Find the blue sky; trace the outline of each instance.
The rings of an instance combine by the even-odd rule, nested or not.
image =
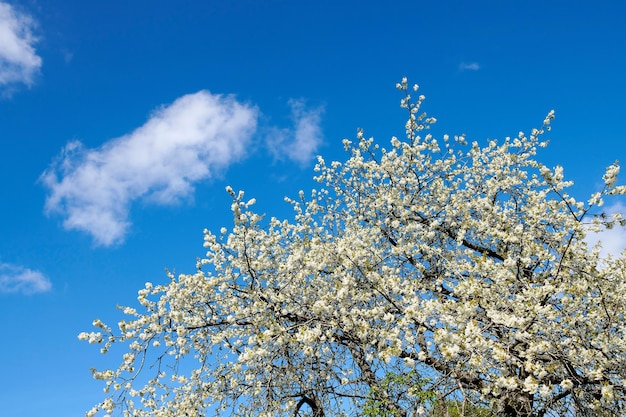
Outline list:
[[[539,125],[550,109],[557,111],[549,146],[537,157],[548,165],[563,164],[566,176],[575,181],[574,195],[584,199],[599,186],[604,167],[616,160],[626,161],[624,118],[626,110],[626,48],[626,2],[527,1],[419,2],[242,0],[224,1],[84,1],[0,0],[0,304],[0,376],[1,415],[9,417],[80,416],[102,397],[101,384],[92,380],[89,369],[118,363],[115,352],[103,357],[95,348],[77,340],[77,333],[90,330],[94,317],[113,324],[120,318],[115,305],[136,305],[136,292],[146,281],[166,282],[165,269],[192,273],[196,257],[203,256],[202,231],[231,225],[226,184],[258,199],[258,210],[283,218],[291,213],[282,198],[313,187],[312,170],[317,153],[329,160],[346,158],[340,140],[354,137],[358,127],[384,143],[393,135],[402,136],[405,116],[398,106],[400,96],[393,86],[403,75],[420,85],[427,98],[423,108],[439,120],[436,132],[467,135],[470,140],[510,137]],[[623,230],[606,236],[607,246],[618,250],[626,241]]]

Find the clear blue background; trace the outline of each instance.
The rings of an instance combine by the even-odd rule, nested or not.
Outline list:
[[[7,417],[80,416],[103,397],[101,383],[92,380],[89,368],[116,364],[120,357],[101,356],[96,347],[77,341],[77,333],[90,330],[95,317],[114,325],[119,317],[115,305],[135,305],[137,291],[147,281],[166,282],[164,268],[192,273],[196,257],[203,256],[202,229],[215,230],[230,224],[229,198],[223,188],[229,184],[258,199],[258,210],[281,217],[290,215],[282,196],[297,196],[298,190],[312,188],[314,154],[304,164],[274,155],[265,144],[267,128],[291,129],[289,99],[304,100],[308,109],[323,109],[319,125],[324,138],[317,151],[328,160],[345,158],[340,140],[354,137],[359,126],[385,144],[392,135],[402,136],[405,115],[398,107],[400,96],[394,87],[403,75],[419,85],[427,98],[423,109],[438,119],[438,130],[452,134],[466,133],[470,141],[513,136],[539,126],[550,109],[557,111],[549,146],[537,157],[549,166],[564,165],[566,177],[575,180],[574,195],[584,199],[600,185],[604,168],[618,158],[626,162],[624,114],[626,110],[626,2],[540,1],[285,1],[278,0],[188,1],[58,1],[25,0],[9,2],[16,10],[33,18],[36,52],[43,62],[32,83],[17,83],[0,100],[0,263],[38,272],[52,284],[50,290],[29,295],[22,291],[0,293],[0,414]],[[70,140],[80,140],[87,149],[95,149],[144,125],[154,110],[198,90],[235,95],[239,101],[259,107],[259,127],[245,159],[231,165],[218,176],[195,183],[195,193],[175,206],[161,206],[140,198],[131,201],[130,226],[124,240],[112,245],[97,245],[90,233],[63,229],[63,214],[44,215],[44,202],[51,191],[38,180]]]

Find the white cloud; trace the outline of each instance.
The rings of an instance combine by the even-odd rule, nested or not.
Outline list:
[[[297,100],[291,99],[288,103],[291,109],[293,123],[293,127],[289,129],[281,129],[275,128],[270,130],[267,140],[267,146],[276,159],[283,159],[287,158],[301,164],[306,164],[312,161],[316,154],[323,140],[322,130],[320,125],[323,108],[319,107],[312,109],[307,109],[304,100]]]
[[[42,59],[36,54],[34,46],[37,41],[32,32],[35,25],[35,21],[31,17],[16,10],[10,5],[0,1],[0,86],[10,86],[17,83],[32,84],[34,75],[38,72],[42,64]]]
[[[600,242],[602,247],[600,254],[604,259],[609,254],[615,257],[619,256],[626,248],[626,229],[622,227],[618,224],[611,229],[605,229],[601,232],[597,233],[588,233],[586,239],[587,242],[591,247]],[[616,213],[626,214],[626,208],[622,203],[617,203],[607,207],[606,212],[609,215]]]
[[[52,287],[51,283],[48,278],[44,276],[41,272],[15,265],[0,263],[0,293],[14,293],[21,292],[25,294],[31,294],[49,291]]]
[[[57,212],[64,215],[64,228],[84,231],[91,234],[97,244],[108,246],[122,241],[130,225],[128,218],[131,203],[139,197],[156,204],[173,204],[191,195],[197,182],[211,177],[245,155],[250,140],[256,129],[258,112],[255,107],[241,103],[231,96],[213,95],[205,90],[179,98],[170,105],[157,110],[144,125],[127,135],[111,140],[97,149],[85,149],[79,141],[68,142],[61,155],[42,176],[41,180],[49,189],[45,207],[46,213]]]
[[[478,62],[471,62],[469,63],[463,62],[459,65],[459,69],[462,71],[470,70],[472,71],[476,71],[480,69],[480,66]]]

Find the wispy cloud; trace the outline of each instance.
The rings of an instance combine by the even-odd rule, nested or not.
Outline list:
[[[31,294],[51,291],[52,285],[48,278],[43,273],[19,266],[5,263],[0,263],[0,293],[16,293],[20,292],[26,294]]]
[[[0,87],[7,88],[19,83],[23,83],[27,85],[32,84],[34,76],[39,70],[42,64],[42,59],[37,55],[34,47],[37,40],[33,34],[33,29],[36,25],[35,21],[29,16],[19,12],[9,4],[4,2],[0,2]]]
[[[323,140],[322,130],[320,125],[321,121],[321,116],[324,110],[323,107],[307,108],[304,100],[299,100],[291,99],[288,103],[291,109],[291,114],[293,123],[293,127],[280,129],[276,128],[270,129],[267,139],[267,144],[268,148],[275,158],[280,160],[284,159],[288,159],[304,165],[311,162],[315,156]]]
[[[179,98],[171,105],[158,109],[144,125],[127,135],[113,139],[96,149],[85,149],[79,141],[69,142],[59,157],[40,178],[49,191],[45,206],[46,213],[58,212],[65,218],[63,224],[66,229],[80,230],[91,234],[97,244],[107,246],[122,242],[130,225],[129,210],[132,202],[140,198],[156,204],[173,204],[191,195],[197,182],[211,177],[245,155],[250,140],[256,129],[258,114],[256,107],[239,102],[232,96],[213,95],[205,90]]]
[[[609,254],[615,257],[619,256],[626,248],[626,229],[617,225],[611,229],[605,229],[601,232],[597,233],[589,233],[586,238],[587,243],[592,246],[600,242],[602,247],[600,254],[604,259]],[[626,214],[626,206],[620,203],[616,203],[606,208],[606,214],[612,215],[615,213],[619,213]]]
[[[477,62],[461,62],[458,68],[462,71],[477,71],[481,68],[479,63]]]

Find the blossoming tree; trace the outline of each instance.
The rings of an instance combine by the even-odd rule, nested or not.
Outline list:
[[[293,221],[264,218],[252,210],[254,202],[231,190],[234,226],[215,235],[205,230],[206,258],[198,261],[195,274],[171,275],[167,285],[146,284],[137,297],[142,309],[123,308],[129,317],[114,330],[96,319],[97,331],[81,334],[78,338],[101,344],[103,353],[122,345],[124,358],[117,369],[93,370],[94,378],[104,380],[108,397],[89,412],[135,416],[361,416],[447,415],[439,409],[444,406],[454,407],[454,415],[550,416],[573,415],[626,415],[626,257],[600,258],[600,247],[589,248],[584,239],[589,230],[625,225],[621,217],[602,214],[603,198],[626,193],[626,187],[616,185],[617,163],[606,169],[603,189],[582,203],[569,196],[561,168],[549,169],[534,159],[554,113],[550,113],[540,129],[501,142],[467,143],[465,137],[435,139],[427,130],[436,121],[419,111],[424,97],[411,99],[412,90],[404,78],[397,86],[403,93],[401,105],[409,114],[404,140],[393,138],[386,149],[359,133],[357,143],[343,142],[351,157],[328,165],[320,157],[316,170],[321,188],[290,202],[295,212]]]

